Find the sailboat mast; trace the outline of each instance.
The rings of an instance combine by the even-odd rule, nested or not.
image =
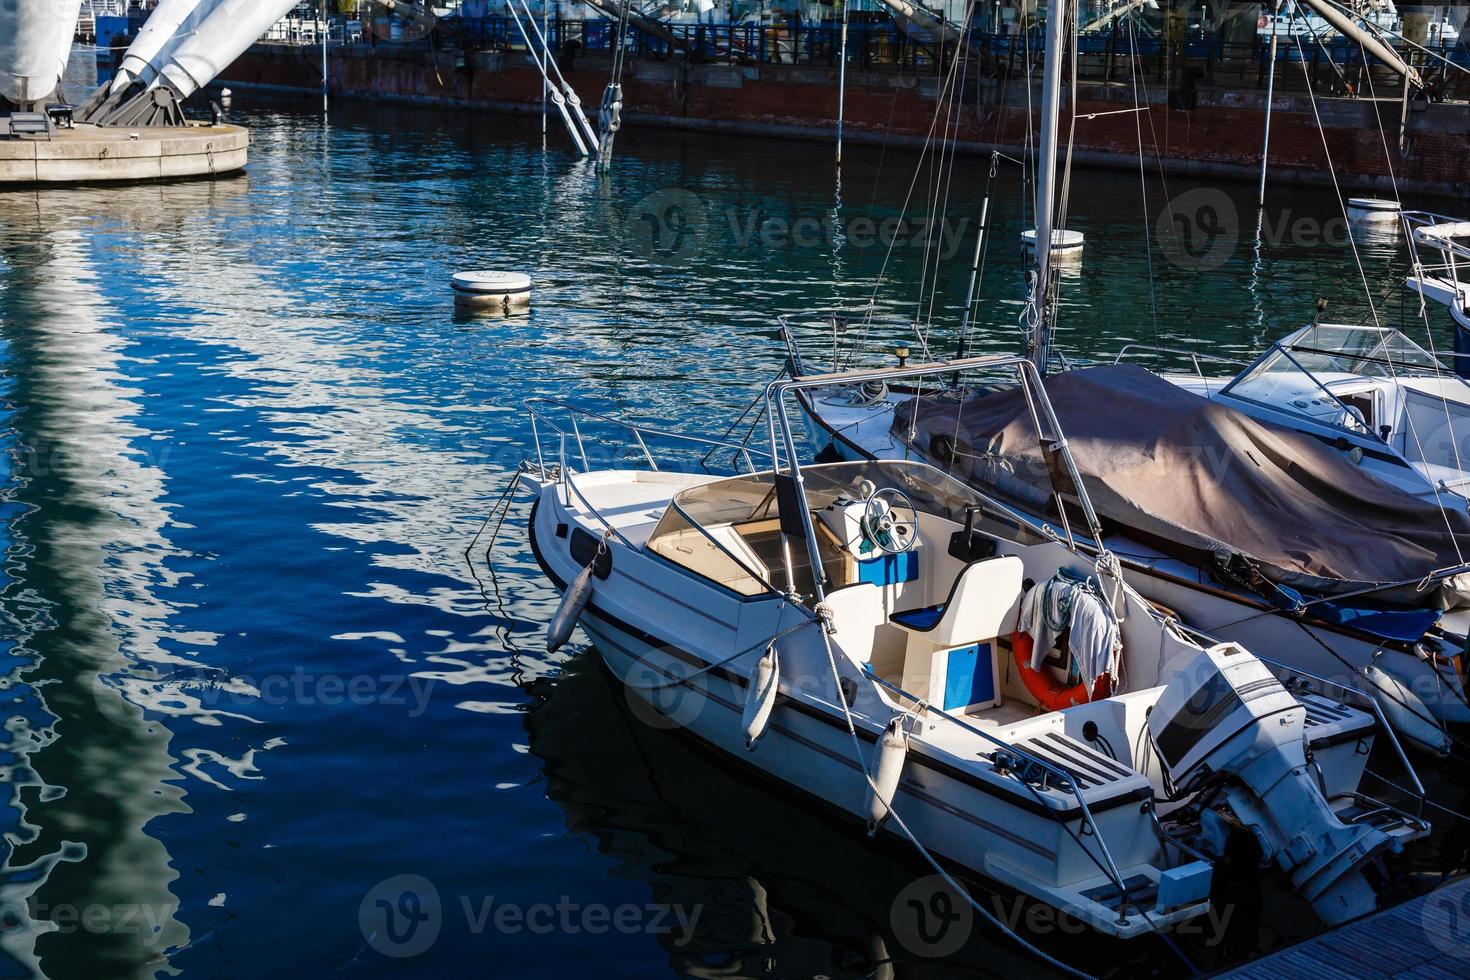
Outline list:
[[[1032,329],[1028,337],[1028,356],[1043,376],[1047,370],[1051,328],[1051,250],[1056,192],[1057,155],[1061,101],[1061,79],[1064,49],[1072,14],[1072,0],[1048,0],[1046,45],[1044,54],[1039,157],[1035,204],[1036,226],[1035,249],[1035,280],[1032,286],[1028,322]]]

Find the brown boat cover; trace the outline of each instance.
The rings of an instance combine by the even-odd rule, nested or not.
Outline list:
[[[1373,585],[1414,579],[1461,563],[1452,535],[1470,558],[1470,520],[1462,509],[1444,510],[1367,474],[1342,451],[1311,436],[1262,421],[1188,391],[1132,364],[1066,371],[1046,378],[1047,392],[1099,517],[1127,535],[1169,554],[1212,568],[1233,555],[1245,556],[1269,579],[1317,594],[1336,594]],[[981,395],[936,394],[906,402],[896,414],[894,433],[941,467],[1041,513],[1053,513],[1050,476],[1023,392],[1017,388]],[[1453,589],[1427,596],[1410,587],[1372,596],[1422,605],[1427,599],[1458,606]]]

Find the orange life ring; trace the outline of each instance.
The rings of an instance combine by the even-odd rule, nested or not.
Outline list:
[[[1084,681],[1069,688],[1064,688],[1030,666],[1033,650],[1033,638],[1028,634],[1016,629],[1011,638],[1014,660],[1021,679],[1028,692],[1044,707],[1050,710],[1057,711],[1095,699],[1107,698],[1111,693],[1111,678],[1105,673],[1098,678],[1090,693]]]

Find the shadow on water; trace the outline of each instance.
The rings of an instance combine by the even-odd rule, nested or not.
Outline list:
[[[627,703],[622,689],[590,651],[569,661],[561,675],[528,685],[536,701],[526,718],[530,750],[544,762],[547,795],[563,809],[569,829],[593,839],[599,852],[615,861],[608,875],[645,883],[654,902],[701,910],[689,941],[677,931],[660,938],[674,973],[704,977],[835,976],[1062,976],[964,908],[908,845],[889,839],[872,842],[856,825],[794,800],[788,790],[738,767],[688,736],[649,726]],[[1049,954],[1098,976],[1189,975],[1178,956],[1156,940],[1111,941],[1001,888],[967,880],[971,896]],[[1217,967],[1247,953],[1257,940],[1262,914],[1258,898],[1241,889],[1233,900],[1233,921],[1188,923],[1173,940],[1198,968]]]

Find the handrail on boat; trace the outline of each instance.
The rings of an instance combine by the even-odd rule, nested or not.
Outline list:
[[[1195,373],[1201,380],[1208,380],[1201,367],[1201,362],[1218,363],[1241,369],[1249,366],[1250,362],[1239,359],[1210,354],[1203,354],[1190,350],[1146,343],[1129,343],[1120,348],[1114,358],[1113,364],[1118,365],[1131,352],[1163,354],[1189,358],[1194,367]]]
[[[870,664],[862,664],[862,668],[867,677],[878,685],[917,705],[925,704],[929,712],[986,741],[1007,753],[1057,778],[1059,789],[1062,785],[1070,790],[1107,863],[1107,867],[1103,869],[1119,890],[1119,922],[1126,920],[1126,906],[1134,903],[1146,916],[1146,910],[1129,899],[1126,886],[1103,837],[1101,829],[1082,795],[1076,778],[1061,768],[989,733],[961,719],[892,683],[873,672]],[[1009,768],[1001,772],[1030,787],[1024,777]],[[1054,816],[1055,820],[1065,827],[1067,821]]]
[[[552,396],[536,396],[522,400],[522,404],[529,414],[539,464],[544,469],[545,463],[538,422],[559,434],[568,434],[574,436],[584,469],[591,468],[579,419],[588,419],[614,426],[632,434],[650,468],[658,472],[659,467],[645,440],[645,436],[696,445],[714,450],[727,449],[739,455],[744,461],[749,472],[756,471],[752,455],[769,459],[769,453],[748,446],[689,434],[606,415]],[[546,411],[547,406],[556,408],[568,413],[570,433]]]

